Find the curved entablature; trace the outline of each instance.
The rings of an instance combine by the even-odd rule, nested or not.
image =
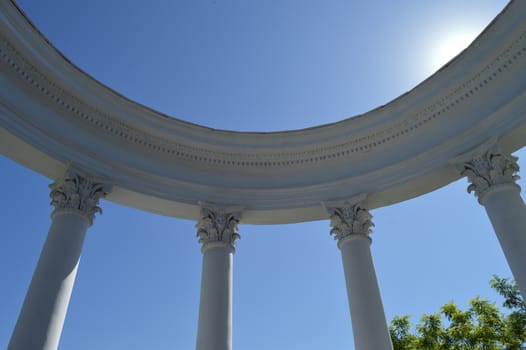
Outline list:
[[[261,223],[277,223],[320,219],[327,216],[320,202],[368,192],[370,208],[398,202],[433,190],[456,179],[461,175],[448,163],[451,159],[496,136],[505,150],[512,151],[524,145],[526,125],[526,2],[513,0],[468,49],[414,89],[385,105],[367,113],[335,123],[299,130],[266,133],[217,130],[170,118],[126,98],[98,82],[72,64],[50,44],[12,2],[0,4],[0,132],[0,152],[52,178],[58,178],[69,164],[112,182],[115,190],[107,198],[124,204],[163,214],[194,219],[198,217],[200,201],[242,205],[246,208],[242,222]]]

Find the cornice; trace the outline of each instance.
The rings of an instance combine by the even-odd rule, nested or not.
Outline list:
[[[140,127],[124,121],[125,117],[113,115],[87,103],[51,79],[17,51],[7,38],[0,37],[0,55],[3,63],[32,89],[33,93],[54,104],[64,117],[85,127],[93,128],[97,134],[112,138],[113,142],[141,149],[162,158],[177,161],[188,161],[214,167],[245,168],[273,168],[315,165],[331,162],[344,161],[350,157],[363,155],[396,144],[407,142],[429,124],[453,116],[458,109],[470,104],[477,96],[489,88],[499,76],[512,69],[516,62],[526,57],[526,31],[522,31],[519,36],[488,63],[453,85],[446,86],[429,99],[427,104],[402,112],[396,111],[396,106],[408,99],[418,88],[380,108],[364,115],[336,123],[303,130],[269,133],[246,133],[217,130],[185,124],[185,130],[160,136],[146,127]],[[355,127],[362,118],[373,118],[375,114],[389,114],[389,109],[393,109],[393,120],[356,132]],[[276,138],[287,138],[301,133],[305,134],[302,140],[277,149],[271,149]],[[324,133],[331,137],[332,133],[326,131],[335,127],[350,131],[345,138],[340,133],[332,138],[323,138]],[[121,95],[110,96],[118,103],[130,103],[138,109],[145,109],[141,105],[125,100]],[[156,118],[177,128],[177,122],[158,114]],[[239,142],[213,142],[218,138],[239,138],[243,139]],[[205,141],[195,142],[195,132],[202,134],[196,139]],[[193,130],[186,136],[181,137],[188,128]],[[101,86],[101,94],[110,90]],[[438,72],[435,77],[429,78],[437,80],[442,72]],[[83,79],[94,80],[86,75]],[[250,139],[256,142],[247,145]],[[79,68],[71,71],[80,72]]]

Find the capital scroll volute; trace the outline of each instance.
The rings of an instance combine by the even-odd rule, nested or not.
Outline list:
[[[474,192],[481,204],[487,194],[494,191],[506,188],[521,189],[515,182],[521,178],[517,174],[519,170],[519,166],[517,162],[518,158],[508,153],[503,152],[498,145],[495,138],[471,152],[455,159],[455,164],[459,170],[462,176],[466,176],[470,183],[467,189],[468,193]]]
[[[71,168],[66,171],[64,176],[49,185],[51,202],[55,209],[52,214],[52,217],[62,214],[69,213],[77,214],[86,218],[91,226],[96,213],[102,213],[102,209],[98,205],[100,199],[106,197],[112,187],[107,182],[101,181],[86,175],[77,170]]]
[[[202,250],[203,252],[210,247],[215,246],[223,246],[235,251],[236,241],[240,236],[238,233],[238,226],[241,216],[242,207],[238,206],[220,206],[208,203],[200,203],[201,207],[200,216],[196,225],[197,231],[198,242],[202,244]]]
[[[372,232],[372,227],[374,227],[374,223],[372,221],[372,215],[366,205],[365,196],[363,195],[348,201],[330,202],[322,202],[330,217],[330,234],[334,236],[334,239],[338,241],[338,247],[346,240],[358,238],[364,238],[370,240],[369,236]]]

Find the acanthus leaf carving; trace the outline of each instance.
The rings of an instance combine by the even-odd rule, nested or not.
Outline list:
[[[236,240],[240,238],[238,231],[238,226],[240,219],[240,211],[230,211],[226,208],[221,208],[214,206],[202,206],[201,211],[201,215],[196,225],[197,231],[198,242],[202,244],[202,251],[204,252],[210,245],[225,245],[234,249]]]
[[[493,148],[477,156],[470,160],[463,163],[463,168],[462,175],[467,176],[469,182],[471,183],[467,189],[469,193],[474,192],[480,201],[490,190],[502,185],[513,185],[519,187],[514,182],[520,178],[517,174],[519,167],[517,163],[518,158],[511,155],[504,154],[493,147]]]
[[[338,241],[339,245],[344,240],[352,236],[358,235],[368,237],[368,235],[372,233],[372,227],[374,227],[374,223],[372,221],[372,216],[369,211],[361,204],[355,204],[345,203],[344,206],[328,208],[330,216],[330,223],[331,229],[330,234],[334,235],[334,239]]]
[[[63,178],[56,181],[49,186],[51,190],[50,194],[51,202],[55,209],[52,215],[73,211],[86,217],[91,225],[92,224],[96,213],[102,213],[102,209],[98,205],[100,199],[105,197],[108,193],[108,185],[97,182],[91,178],[82,175],[78,172],[72,170],[68,170]]]

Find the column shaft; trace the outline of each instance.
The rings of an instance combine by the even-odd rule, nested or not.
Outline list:
[[[370,248],[371,240],[368,235],[372,233],[372,216],[366,208],[366,195],[360,195],[347,201],[329,202],[323,202],[330,215],[331,223],[331,232],[338,241],[338,246],[341,251],[354,337],[355,350],[392,350],[393,348],[384,312]]]
[[[201,215],[197,224],[199,241],[202,245],[203,262],[199,314],[196,350],[232,350],[232,290],[233,268],[233,255],[235,251],[235,241],[240,237],[237,231],[241,213],[241,207],[221,207],[208,203],[201,203]]]
[[[203,263],[199,315],[197,342],[197,350],[230,350],[232,347],[232,282],[233,272],[232,268],[233,258],[233,250],[226,246],[209,247],[203,254]]]
[[[517,283],[524,299],[526,300],[526,206],[519,193],[518,186],[509,186],[487,194],[483,199],[482,203],[488,215],[506,258],[515,280]]]
[[[7,350],[57,350],[76,275],[84,239],[88,228],[93,222],[95,213],[100,213],[101,209],[97,206],[99,199],[105,197],[109,189],[106,185],[95,182],[90,178],[83,175],[77,170],[71,168],[66,171],[64,177],[51,184],[51,204],[56,208],[52,214],[52,223],[18,319]]]
[[[370,238],[363,236],[344,240],[339,246],[340,246],[350,309],[355,346],[356,350],[391,350],[392,346],[382,303],[376,275],[370,248]]]
[[[57,349],[72,290],[76,275],[84,238],[89,225],[88,220],[84,217],[73,214],[62,214],[54,217],[53,221],[34,273],[12,336],[7,350],[23,350],[34,349],[53,350]]]
[[[480,202],[485,208],[504,253],[510,268],[523,296],[526,300],[526,207],[520,195],[520,188],[515,182],[520,178],[517,174],[519,170],[518,158],[501,150],[496,139],[492,139],[471,152],[456,158],[452,163],[456,163],[462,175],[467,176],[469,183],[468,192],[474,192]]]

